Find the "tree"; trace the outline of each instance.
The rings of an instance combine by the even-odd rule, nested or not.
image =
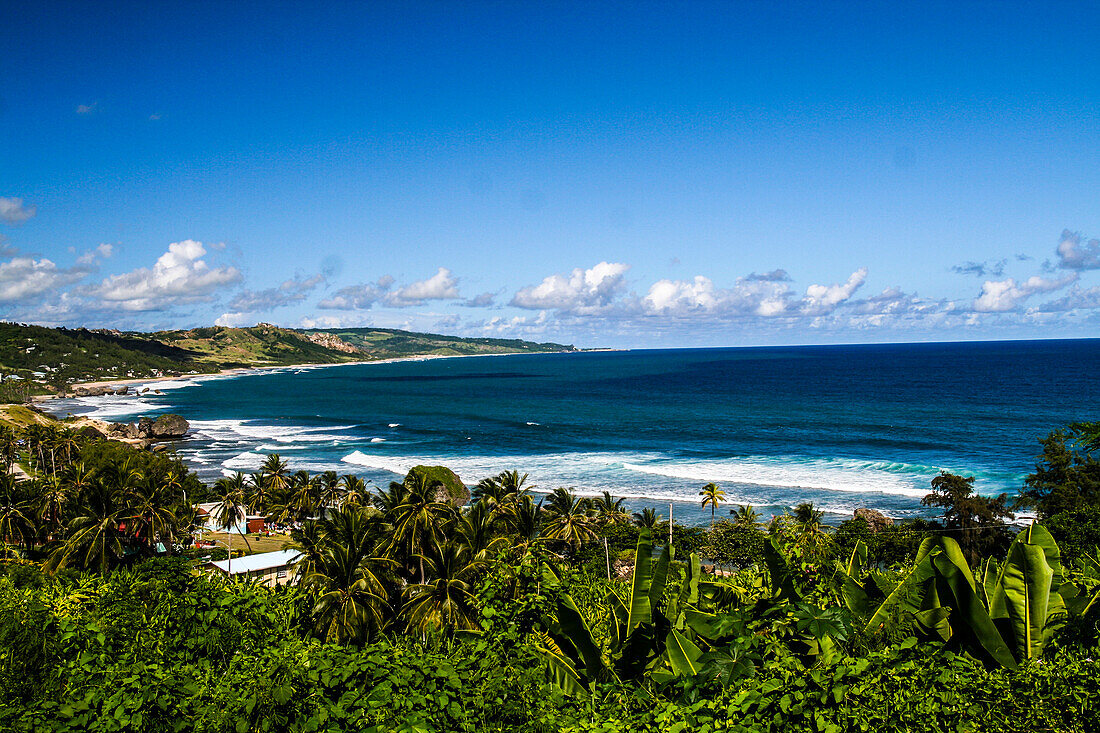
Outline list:
[[[588,500],[575,495],[572,491],[559,487],[544,500],[544,509],[546,516],[542,532],[545,538],[564,542],[576,550],[585,542],[594,539],[596,535],[592,527],[592,514]]]
[[[615,498],[609,492],[605,490],[600,497],[595,498],[592,503],[601,522],[610,523],[629,522],[630,519],[623,508],[624,498]]]
[[[80,566],[103,573],[119,564],[126,555],[132,539],[124,522],[132,513],[129,501],[131,494],[127,485],[118,483],[101,474],[80,496],[75,516],[68,522],[66,540],[51,556],[47,566],[50,572],[65,567],[75,558]]]
[[[758,526],[762,515],[758,512],[750,505],[739,505],[737,509],[731,509],[730,514],[734,517],[733,521],[737,524],[747,526]]]
[[[1016,501],[1016,507],[1035,507],[1042,520],[1060,513],[1092,506],[1100,506],[1100,463],[1092,454],[1097,448],[1098,423],[1076,423],[1067,429],[1057,429],[1039,441],[1043,449],[1034,472],[1025,478],[1026,489],[1021,491]]]
[[[222,528],[227,532],[229,557],[227,567],[231,572],[232,550],[231,545],[233,528],[238,527],[246,517],[244,502],[244,495],[245,477],[241,472],[237,472],[231,477],[223,477],[215,482],[213,488],[217,504],[214,508],[213,515],[218,527]]]
[[[29,544],[34,532],[33,511],[33,504],[23,482],[16,479],[12,474],[0,474],[0,543],[3,547],[5,557],[9,555],[9,543],[21,546]]]
[[[431,581],[411,585],[405,589],[405,602],[402,613],[411,629],[423,634],[433,631],[471,630],[479,628],[477,599],[473,591],[473,580],[488,569],[489,563],[475,555],[464,545],[448,542],[443,544],[433,543],[429,546],[429,554],[421,559],[430,569]]]
[[[705,485],[700,492],[699,495],[703,497],[701,504],[704,509],[710,503],[712,511],[712,525],[714,521],[715,510],[718,504],[724,502],[726,498],[724,493],[717,484],[712,482]]]
[[[445,520],[453,519],[454,509],[449,503],[433,501],[434,487],[423,474],[409,475],[402,502],[392,510],[392,522],[393,529],[387,548],[388,557],[418,560],[420,583],[425,582],[427,577],[424,559],[425,548],[441,533]]]
[[[661,520],[661,515],[654,508],[646,507],[639,512],[635,512],[632,516],[634,524],[641,528],[653,530],[657,527]]]
[[[956,539],[971,564],[975,564],[981,556],[1000,555],[1006,550],[1012,536],[1003,523],[1005,519],[1015,519],[1014,515],[1007,507],[1008,496],[1003,493],[996,497],[983,497],[973,491],[974,478],[961,476],[943,471],[931,481],[932,491],[921,500],[922,505],[944,508],[944,526]]]
[[[764,545],[768,540],[762,529],[755,524],[740,523],[735,520],[720,520],[708,530],[703,551],[707,557],[720,565],[743,568],[764,562]]]
[[[323,639],[340,644],[366,641],[372,633],[383,628],[390,607],[388,587],[390,570],[395,566],[392,560],[374,556],[373,551],[385,530],[377,513],[372,518],[362,506],[349,505],[332,513],[331,518],[307,523],[314,526],[323,539],[319,543],[313,529],[298,534],[298,539],[312,546],[303,548],[313,556],[307,559],[314,567],[303,579],[303,585],[317,594],[312,613],[315,628]]]

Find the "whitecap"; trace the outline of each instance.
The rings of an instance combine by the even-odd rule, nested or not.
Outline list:
[[[389,423],[388,426],[390,428],[396,428],[401,426],[401,424],[399,423]]]
[[[370,443],[380,443],[385,442],[385,438],[375,437],[370,439]]]

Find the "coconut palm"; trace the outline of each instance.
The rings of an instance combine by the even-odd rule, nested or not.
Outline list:
[[[509,505],[503,515],[505,524],[510,533],[514,551],[519,554],[525,553],[532,543],[536,542],[541,533],[542,523],[542,512],[540,506],[535,503],[530,495],[525,494],[517,501]]]
[[[324,518],[328,511],[342,503],[344,496],[343,489],[339,475],[335,471],[329,470],[322,473],[317,479],[317,507]]]
[[[395,558],[401,556],[418,561],[420,582],[424,583],[427,577],[423,553],[428,544],[435,541],[455,514],[454,508],[448,503],[434,501],[433,494],[434,489],[423,476],[418,474],[406,483],[406,491],[402,502],[393,509],[392,520],[393,531],[386,546],[387,556]]]
[[[654,529],[660,524],[662,515],[656,512],[654,508],[642,508],[642,511],[633,513],[632,517],[635,525],[642,528]]]
[[[47,542],[60,532],[63,527],[65,512],[74,493],[70,483],[65,479],[65,475],[72,473],[76,464],[69,465],[61,476],[46,476],[37,482],[36,499],[36,515],[40,522],[39,527],[42,539]],[[84,488],[91,479],[90,475],[81,478],[80,490]]]
[[[47,570],[54,571],[66,566],[75,560],[79,566],[103,573],[121,562],[132,544],[131,529],[125,524],[132,513],[130,504],[131,488],[117,480],[124,472],[112,470],[104,470],[79,498],[75,515],[67,525],[67,537],[63,545],[53,552],[47,564]]]
[[[467,511],[459,516],[455,531],[455,541],[467,546],[476,557],[482,558],[491,556],[508,545],[508,540],[499,536],[495,532],[497,513],[486,502],[477,502]]]
[[[154,554],[156,541],[159,537],[170,554],[175,543],[178,520],[172,508],[172,499],[170,491],[163,483],[155,480],[147,480],[134,491],[131,498],[132,503],[131,512],[128,518],[133,524],[132,534],[144,540],[148,554]]]
[[[735,525],[750,527],[757,526],[759,523],[762,515],[758,512],[750,505],[739,505],[737,509],[731,509],[730,514],[734,516],[734,521]]]
[[[32,499],[23,482],[8,474],[2,474],[0,478],[0,540],[5,556],[10,554],[9,544],[24,546],[29,544],[34,533],[34,516]]]
[[[717,484],[712,482],[705,485],[701,490],[699,495],[703,497],[701,504],[704,509],[710,503],[712,511],[712,525],[714,521],[715,510],[718,504],[724,502],[726,498],[724,493]]]
[[[0,427],[0,459],[3,463],[4,473],[9,473],[18,456],[19,448],[19,435],[10,426],[4,425]]]
[[[624,498],[615,498],[609,492],[605,490],[600,497],[593,499],[592,503],[600,520],[606,523],[612,523],[629,522],[629,518],[626,512],[623,508]]]
[[[362,505],[368,501],[368,492],[365,481],[359,477],[352,474],[347,474],[341,477],[341,491],[343,503],[348,504]]]
[[[398,506],[403,503],[408,492],[408,488],[404,483],[398,482],[391,482],[388,489],[383,489],[375,496],[371,497],[372,502],[385,516],[392,516]]]
[[[589,502],[586,498],[578,497],[571,491],[563,488],[557,488],[544,501],[546,516],[542,531],[544,537],[565,542],[576,550],[585,542],[596,538],[592,525],[592,513]]]
[[[409,585],[405,591],[405,603],[400,613],[411,629],[423,634],[433,631],[469,630],[478,628],[479,612],[474,587],[474,580],[488,569],[489,563],[479,558],[466,545],[450,542],[441,545],[433,542],[428,547],[429,553],[419,559],[430,569],[432,581]]]
[[[245,477],[243,473],[237,472],[232,476],[218,479],[212,487],[216,505],[213,509],[212,514],[218,527],[225,530],[228,538],[227,545],[229,556],[227,567],[227,572],[231,572],[232,549],[231,545],[233,529],[238,528],[241,522],[247,518],[244,495]]]
[[[249,475],[246,480],[245,502],[249,511],[254,514],[266,513],[271,503],[273,494],[278,492],[278,489],[272,490],[264,473],[260,472],[254,472]]]
[[[388,586],[389,573],[395,564],[389,559],[374,557],[372,551],[383,529],[379,521],[371,519],[363,507],[347,506],[333,513],[332,518],[308,523],[317,526],[323,539],[312,560],[313,570],[304,577],[303,584],[317,593],[313,609],[313,617],[316,630],[325,640],[341,644],[364,641],[374,632],[382,628],[390,609]]]
[[[268,492],[277,492],[287,487],[290,482],[291,475],[286,461],[282,460],[279,454],[271,454],[265,459],[258,472],[263,480],[265,488]]]

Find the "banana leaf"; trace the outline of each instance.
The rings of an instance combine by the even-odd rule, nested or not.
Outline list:
[[[644,528],[639,532],[631,589],[631,596],[629,604],[629,612],[627,624],[628,632],[635,628],[640,624],[652,622],[652,606],[649,594],[652,577],[652,544],[650,529]]]
[[[586,675],[592,679],[596,679],[605,668],[600,650],[593,639],[590,629],[570,596],[564,594],[557,604],[558,626],[561,634],[569,644],[575,648],[584,667]],[[563,639],[555,638],[564,651],[568,651],[567,645],[562,643]]]
[[[1040,545],[1014,541],[1002,570],[997,599],[1003,606],[1017,658],[1021,660],[1039,658],[1048,638],[1052,612],[1057,613],[1064,610],[1063,598],[1051,590],[1055,574],[1048,561],[1049,556]]]
[[[663,549],[656,565],[653,569],[652,576],[648,592],[651,612],[655,612],[660,608],[663,597],[668,574],[669,565],[673,556],[674,552],[670,546],[666,545]]]
[[[763,544],[763,552],[765,561],[771,577],[773,594],[793,602],[800,602],[801,598],[796,589],[793,576],[786,560],[779,549],[776,539],[772,537],[770,541]]]
[[[702,650],[689,638],[673,628],[666,638],[666,660],[673,671],[678,676],[695,676],[701,669],[700,659],[703,655]]]
[[[964,560],[959,564],[954,554],[940,550],[928,556],[937,575],[936,582],[941,600],[952,609],[950,617],[953,640],[957,639],[973,651],[983,651],[993,660],[1007,669],[1016,669],[1018,665],[1004,639],[975,591],[973,578]]]
[[[587,691],[580,673],[572,661],[568,658],[551,638],[543,636],[542,642],[535,645],[536,650],[547,665],[553,683],[566,694],[575,695],[584,695]]]

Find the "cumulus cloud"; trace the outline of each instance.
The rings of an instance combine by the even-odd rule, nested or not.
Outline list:
[[[868,272],[867,268],[863,267],[853,272],[845,283],[826,286],[816,284],[809,286],[802,301],[801,312],[806,315],[824,315],[832,312],[837,306],[851,298],[854,293],[862,286],[866,279]]]
[[[24,222],[28,220],[34,216],[36,212],[36,207],[32,206],[26,206],[22,198],[16,197],[0,197],[0,220],[10,224],[16,224]]]
[[[319,273],[304,279],[297,277],[282,282],[279,286],[257,291],[245,289],[239,293],[229,302],[228,307],[238,314],[263,312],[303,301],[312,291],[325,282],[325,277]]]
[[[325,299],[318,303],[318,307],[324,309],[351,310],[363,310],[370,309],[374,304],[383,300],[390,291],[395,281],[393,277],[386,275],[379,278],[378,282],[345,287],[336,291],[331,298]]]
[[[478,308],[485,308],[492,307],[495,303],[496,293],[486,292],[478,295],[472,298],[467,299],[462,305],[467,307]]]
[[[386,304],[395,307],[401,307],[418,306],[429,300],[452,300],[460,297],[457,287],[457,280],[447,268],[440,267],[435,275],[427,279],[411,283],[386,296]]]
[[[1059,279],[1044,278],[1040,276],[1033,276],[1019,284],[1013,277],[998,281],[985,281],[980,294],[973,302],[973,310],[977,312],[1005,312],[1015,310],[1033,295],[1056,291],[1076,281],[1079,275],[1075,273]]]
[[[1100,269],[1100,239],[1085,239],[1082,234],[1065,230],[1057,247],[1058,267],[1076,271],[1096,269]]]
[[[785,269],[776,269],[772,271],[758,274],[754,272],[749,274],[745,279],[749,281],[772,282],[790,282],[791,278]]]
[[[152,268],[139,268],[129,272],[109,277],[88,292],[98,297],[106,307],[132,311],[160,311],[178,305],[212,301],[221,289],[242,281],[241,273],[234,267],[211,267],[202,258],[207,251],[201,242],[187,240],[170,244],[168,250],[160,256]]]
[[[952,267],[951,270],[958,274],[981,277],[1001,277],[1004,273],[1007,262],[1005,258],[992,263],[969,261]]]
[[[731,288],[719,288],[707,277],[699,275],[690,280],[673,280],[663,279],[653,283],[641,301],[641,308],[646,314],[683,316],[713,314],[728,318],[755,316],[771,317],[785,313],[792,293],[782,281],[749,277],[738,279]]]
[[[13,303],[30,301],[38,297],[79,281],[85,277],[88,271],[83,268],[61,268],[48,258],[34,259],[30,257],[16,257],[7,262],[0,263],[0,303]]]
[[[534,310],[558,310],[570,312],[581,312],[609,305],[612,301],[625,287],[625,274],[630,266],[620,263],[601,262],[589,269],[575,268],[570,275],[557,274],[546,277],[540,284],[522,288],[514,296],[510,304],[517,307]]]

